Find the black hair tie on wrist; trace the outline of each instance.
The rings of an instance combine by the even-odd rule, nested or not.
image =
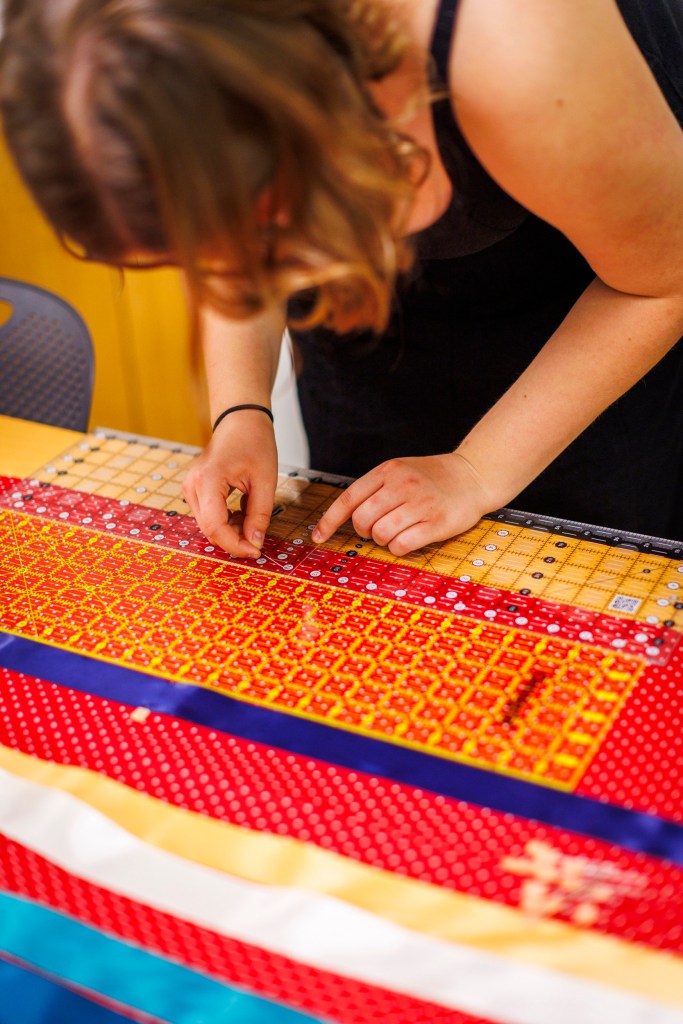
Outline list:
[[[212,431],[214,432],[225,417],[232,413],[244,410],[254,410],[263,412],[270,418],[271,422],[274,422],[273,412],[268,408],[264,406],[256,404],[242,404],[226,409],[218,416],[213,425]]]

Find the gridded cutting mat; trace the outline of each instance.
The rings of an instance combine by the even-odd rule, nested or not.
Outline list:
[[[187,467],[197,453],[197,449],[158,442],[147,443],[110,434],[90,434],[34,474],[38,481],[53,481],[60,486],[119,500],[141,504],[160,510],[188,511],[181,494],[182,480]]]

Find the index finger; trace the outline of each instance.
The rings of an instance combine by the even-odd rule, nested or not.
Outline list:
[[[321,518],[311,536],[314,542],[322,543],[329,539],[343,523],[347,521],[364,501],[381,488],[382,484],[373,474],[369,473],[355,481],[334,501]]]

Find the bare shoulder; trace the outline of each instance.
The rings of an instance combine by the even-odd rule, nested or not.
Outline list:
[[[451,88],[455,112],[470,146],[491,175],[525,206],[563,231],[584,254],[599,275],[618,288],[650,291],[664,286],[674,248],[678,265],[683,241],[683,133],[665,101],[648,66],[623,21],[616,0],[461,0],[451,62]],[[642,259],[646,251],[653,276],[649,281]]]
[[[488,111],[503,109],[507,115],[517,109],[520,101],[540,111],[562,107],[571,97],[562,94],[568,88],[573,94],[577,88],[598,89],[602,80],[632,70],[632,62],[643,63],[622,18],[615,0],[461,0],[451,63],[451,82],[456,103],[464,111],[485,116]]]

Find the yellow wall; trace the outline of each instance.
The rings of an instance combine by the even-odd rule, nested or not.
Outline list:
[[[77,308],[90,328],[96,353],[96,373],[91,423],[189,443],[201,444],[206,435],[194,395],[189,364],[188,323],[185,303],[177,274],[170,270],[119,273],[112,269],[83,264],[64,251],[41,216],[17,176],[5,148],[0,143],[0,222],[4,234],[0,251],[0,276],[12,277],[51,289]]]

